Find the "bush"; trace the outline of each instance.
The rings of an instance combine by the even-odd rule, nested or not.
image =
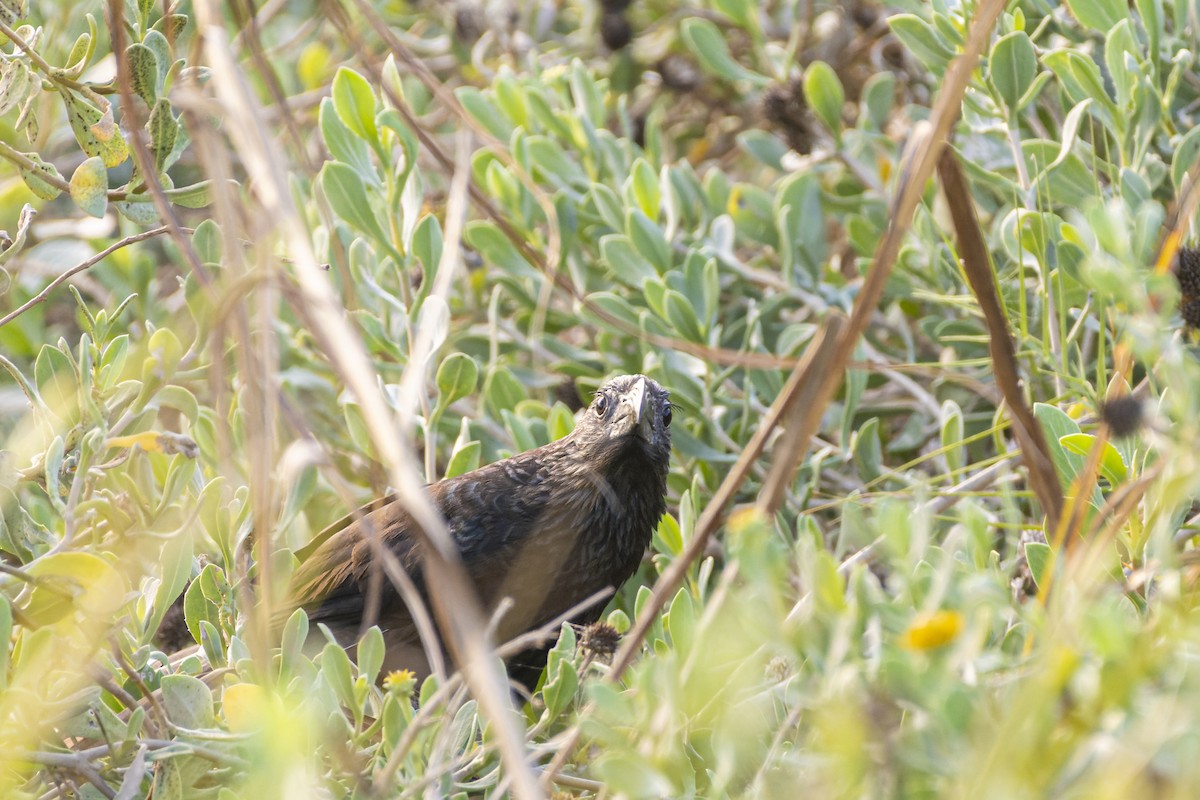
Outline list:
[[[11,797],[406,796],[534,796],[538,779],[564,796],[692,797],[1189,794],[1199,785],[1193,500],[1198,488],[1195,250],[1175,256],[1196,215],[1198,139],[1190,5],[1180,2],[905,4],[894,14],[868,3],[572,3],[398,4],[171,4],[0,4],[0,219],[9,220],[0,256],[0,590],[0,793]],[[452,476],[566,435],[580,401],[610,375],[636,371],[659,380],[677,405],[668,505],[640,571],[609,604],[604,631],[562,628],[538,691],[513,714],[487,677],[382,675],[382,636],[368,632],[353,662],[339,646],[306,652],[307,618],[296,613],[276,638],[269,625],[299,552],[328,524],[385,491]]]

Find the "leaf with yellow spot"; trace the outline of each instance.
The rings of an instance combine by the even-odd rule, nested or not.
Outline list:
[[[939,648],[953,641],[961,631],[963,623],[962,615],[956,611],[940,610],[930,614],[924,614],[914,620],[902,637],[901,641],[904,646],[910,649],[927,651]]]
[[[69,90],[60,88],[66,108],[69,123],[81,148],[89,156],[99,156],[106,167],[112,168],[124,162],[128,156],[127,146],[114,120],[111,103],[93,92],[94,102],[89,101]]]
[[[98,155],[85,160],[75,169],[69,184],[71,197],[78,207],[86,213],[97,218],[103,217],[107,209],[108,176],[103,160]]]

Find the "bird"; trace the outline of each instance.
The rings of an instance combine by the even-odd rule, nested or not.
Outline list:
[[[666,506],[666,485],[670,462],[672,406],[668,391],[646,375],[617,376],[601,386],[568,435],[553,442],[428,486],[428,495],[443,517],[482,608],[491,616],[506,598],[511,603],[496,627],[496,640],[503,642],[551,622],[600,591],[619,589],[636,571]],[[379,625],[386,649],[383,673],[407,668],[420,680],[432,670],[410,610],[389,580],[372,582],[372,550],[368,537],[373,530],[394,554],[428,607],[428,590],[423,569],[423,545],[414,530],[414,520],[393,496],[371,503],[317,535],[316,544],[297,567],[289,583],[287,609],[304,608],[312,625],[324,624],[337,642],[350,651],[371,622]],[[531,692],[546,662],[549,644],[525,650],[508,661],[509,680]],[[604,602],[596,602],[568,620],[578,627],[599,620]]]

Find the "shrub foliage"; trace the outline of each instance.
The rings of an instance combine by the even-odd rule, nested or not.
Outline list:
[[[1187,796],[1200,787],[1194,500],[1200,485],[1200,367],[1195,348],[1200,258],[1186,244],[1200,195],[1196,16],[1183,0],[874,3],[601,1],[188,3],[0,1],[0,221],[0,428],[0,794],[6,797],[535,797],[1003,796]],[[581,401],[609,375],[650,374],[677,403],[668,508],[638,575],[611,600],[604,630],[561,629],[538,691],[513,703],[479,674],[381,675],[382,637],[372,629],[353,662],[340,647],[304,650],[308,620],[298,612],[278,635],[268,624],[299,550],[346,510],[414,480],[435,481],[566,435]]]

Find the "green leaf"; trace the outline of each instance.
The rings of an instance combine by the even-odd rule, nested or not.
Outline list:
[[[62,192],[59,188],[47,182],[42,176],[47,176],[59,181],[65,180],[56,167],[42,160],[37,153],[27,153],[26,156],[35,164],[35,168],[31,170],[21,169],[21,175],[26,184],[34,194],[45,200],[53,200]]]
[[[370,149],[366,143],[352,132],[350,128],[343,123],[335,108],[333,100],[327,97],[322,100],[318,115],[318,122],[324,143],[334,159],[350,165],[365,182],[373,186],[381,186],[378,173],[371,158]]]
[[[664,295],[664,306],[667,320],[683,338],[697,342],[705,342],[704,331],[698,318],[694,307],[682,293],[668,289]]]
[[[485,398],[493,413],[500,417],[502,411],[511,411],[521,400],[525,399],[526,392],[524,387],[507,367],[498,367],[492,373],[485,387]]]
[[[951,400],[947,400],[942,403],[940,433],[941,443],[949,471],[956,472],[965,466],[965,448],[962,443],[964,432],[964,424],[962,411],[958,404]]]
[[[159,67],[156,55],[150,48],[140,42],[132,44],[125,50],[129,65],[132,88],[135,93],[143,99],[148,106],[153,106],[157,101],[160,87],[159,82]]]
[[[507,141],[511,136],[514,126],[495,104],[478,89],[470,86],[464,86],[455,89],[455,95],[466,111],[491,134],[502,141]]]
[[[345,649],[338,645],[331,642],[325,645],[319,657],[322,673],[327,684],[333,689],[339,700],[346,708],[353,710],[358,706],[354,693],[350,661]]]
[[[107,209],[107,198],[108,182],[107,173],[102,159],[98,156],[86,159],[77,167],[70,180],[70,194],[76,205],[87,214],[99,218],[103,217]]]
[[[1019,109],[1019,103],[1033,81],[1037,71],[1036,56],[1033,45],[1027,34],[1022,31],[1015,31],[1000,38],[994,43],[988,62],[989,77],[1011,115]]]
[[[806,68],[803,78],[803,89],[806,100],[817,116],[836,138],[840,137],[842,125],[842,111],[845,100],[844,90],[837,75],[829,65],[822,61],[815,61]]]
[[[597,310],[610,317],[614,318],[634,327],[638,326],[639,318],[637,310],[625,299],[619,295],[609,292],[596,292],[587,296],[589,304]],[[588,315],[595,317],[600,315],[592,313]]]
[[[1132,24],[1129,19],[1123,19],[1110,30],[1105,38],[1104,59],[1115,94],[1118,107],[1126,108],[1131,105],[1133,93],[1140,77],[1139,63],[1142,49],[1131,30]],[[1161,106],[1161,98],[1157,101]]]
[[[659,219],[661,196],[658,180],[654,170],[644,158],[638,158],[632,166],[629,179],[631,191],[635,202],[648,219],[653,220]]]
[[[560,402],[556,402],[551,408],[546,421],[547,429],[550,441],[555,441],[568,435],[574,430],[575,424],[574,416],[567,407]]]
[[[219,608],[217,603],[207,598],[203,588],[206,576],[210,573],[220,573],[220,568],[215,564],[207,564],[201,573],[188,587],[184,595],[184,607],[185,621],[188,629],[195,641],[201,642],[201,623],[206,621],[211,622],[219,619]],[[216,576],[208,575],[208,581],[214,580]]]
[[[175,146],[180,129],[179,124],[172,113],[169,101],[164,98],[155,103],[147,123],[146,128],[150,136],[150,149],[153,156],[156,169],[160,172],[166,169],[168,160]]]
[[[83,72],[94,49],[93,42],[93,34],[89,32],[79,34],[64,62],[62,73],[73,79],[78,78]],[[89,14],[89,22],[93,19]]]
[[[357,651],[357,661],[360,675],[370,684],[374,684],[384,660],[385,652],[385,646],[383,636],[378,626],[371,626],[359,641]]]
[[[0,116],[24,103],[33,85],[31,73],[25,61],[16,59],[11,59],[0,63]]]
[[[519,278],[536,278],[540,275],[517,250],[509,238],[492,222],[473,220],[464,227],[464,239],[468,245],[477,250],[487,262],[494,264],[512,276]]]
[[[61,416],[70,416],[77,403],[78,374],[70,357],[57,347],[45,343],[40,349],[34,365],[34,378],[39,395],[52,411]]]
[[[97,555],[79,551],[69,551],[42,556],[25,568],[28,575],[38,579],[21,611],[33,628],[53,624],[72,612],[82,612],[97,620],[106,619],[126,602],[127,583],[124,578],[109,562]]]
[[[452,353],[441,362],[436,374],[436,382],[439,393],[439,407],[444,408],[474,392],[477,386],[479,370],[474,358],[462,353]]]
[[[365,187],[361,176],[349,165],[339,162],[326,162],[318,175],[320,184],[334,212],[353,227],[381,243],[388,241],[386,235],[374,211],[369,204]]]
[[[671,247],[660,228],[654,223],[640,210],[635,208],[628,211],[626,222],[626,232],[634,247],[654,268],[659,274],[664,273],[671,268]]]
[[[736,25],[750,31],[758,31],[757,15],[758,11],[758,3],[751,0],[713,0],[713,4],[716,9],[727,16]]]
[[[573,661],[576,643],[574,631],[568,623],[563,623],[559,639],[554,648],[549,652],[546,669],[546,681],[542,691],[547,711],[551,719],[560,715],[570,704],[579,686],[578,675]]]
[[[1101,33],[1106,33],[1121,20],[1127,18],[1127,3],[1123,0],[1067,0],[1066,4],[1068,8],[1080,23]]]
[[[436,216],[432,214],[427,214],[420,219],[414,230],[411,250],[425,268],[425,282],[431,284],[441,259],[443,250],[443,233],[439,222]]]
[[[1184,178],[1188,171],[1200,158],[1200,127],[1193,127],[1181,138],[1175,146],[1171,166],[1171,172],[1172,182],[1177,191],[1182,191]]]
[[[600,238],[600,251],[602,260],[616,275],[621,281],[633,287],[640,287],[645,279],[659,277],[657,273],[647,260],[637,253],[628,237],[622,234],[610,234]]]
[[[212,180],[204,180],[187,186],[164,190],[164,195],[173,204],[187,208],[197,209],[206,207],[212,203]],[[239,189],[240,185],[235,180],[228,180],[225,185],[231,190]]]
[[[33,219],[37,213],[33,206],[27,203],[22,208],[18,220],[18,227],[9,244],[0,251],[0,265],[2,265],[23,250],[28,240],[29,230]]]
[[[143,195],[142,199],[134,200],[115,201],[111,204],[121,215],[138,225],[147,226],[157,224],[159,217],[156,209],[147,195]]]
[[[298,608],[289,617],[284,626],[281,638],[281,674],[294,674],[302,655],[302,651],[310,629],[307,615],[304,610]]]
[[[852,456],[860,479],[865,482],[869,482],[879,477],[882,473],[882,447],[879,430],[879,418],[873,416],[860,426],[855,435]]]
[[[415,132],[409,127],[397,110],[393,109],[388,109],[380,113],[377,119],[378,123],[394,133],[398,139],[405,158],[404,165],[397,176],[397,185],[405,185],[409,175],[416,166],[418,150],[418,139]]]
[[[674,783],[644,757],[620,750],[602,754],[595,764],[596,773],[608,789],[623,796],[640,798],[681,796]]]
[[[223,253],[223,240],[221,230],[215,221],[211,219],[205,219],[196,226],[192,236],[192,243],[202,263],[209,265],[217,265],[222,263]]]
[[[339,68],[333,80],[331,94],[335,108],[340,119],[349,129],[373,148],[379,148],[379,137],[375,119],[377,107],[375,93],[366,78],[348,67],[343,66]]]
[[[889,18],[888,23],[892,31],[910,52],[930,71],[941,74],[954,56],[954,51],[948,48],[933,26],[914,14],[898,14]]]
[[[1111,485],[1115,486],[1121,483],[1126,479],[1128,471],[1125,463],[1117,448],[1110,442],[1106,441],[1099,467],[1102,474]],[[1087,457],[1098,440],[1094,435],[1080,433],[1073,433],[1060,437],[1059,442],[1067,451]]]
[[[170,41],[160,30],[148,30],[141,43],[154,53],[158,72],[157,84],[160,90],[160,94],[173,62],[172,58]]]
[[[1052,561],[1052,550],[1048,544],[1041,542],[1026,542],[1024,546],[1027,562],[1034,582],[1041,588],[1047,576],[1047,571]]]
[[[739,146],[747,153],[761,162],[778,170],[783,170],[782,158],[791,150],[779,137],[765,131],[754,129],[749,129],[738,134],[737,139]]]
[[[867,126],[876,131],[881,131],[885,128],[894,104],[896,79],[890,72],[882,72],[871,76],[863,85],[861,96],[862,112],[859,119],[860,126]]]
[[[607,226],[616,232],[624,229],[625,206],[615,192],[611,188],[600,183],[594,183],[589,192],[589,196],[596,210]]]
[[[193,545],[191,537],[184,534],[177,534],[163,541],[162,549],[158,560],[162,570],[160,583],[154,599],[153,614],[148,618],[145,628],[148,632],[157,630],[166,612],[183,591],[191,572],[193,557]]]
[[[191,730],[201,730],[215,728],[215,720],[212,692],[200,679],[182,673],[162,676],[161,685],[163,706],[168,718],[174,725]]]
[[[157,800],[181,800],[185,797],[184,784],[179,759],[166,759],[156,764],[153,773],[153,782],[150,794]]]
[[[1119,110],[1106,90],[1098,65],[1085,53],[1067,49],[1060,49],[1043,55],[1042,62],[1056,74],[1073,103],[1077,103],[1089,97],[1096,101],[1107,114],[1099,114],[1099,109],[1094,109],[1094,113],[1098,113],[1098,118],[1112,129]]]
[[[450,478],[470,472],[479,467],[482,451],[482,444],[478,441],[469,441],[455,448],[450,457],[445,471],[444,478]]]
[[[767,77],[747,69],[737,62],[730,53],[728,45],[722,33],[713,22],[698,16],[690,16],[681,23],[681,33],[685,44],[706,71],[729,80],[743,80],[758,86],[765,86],[770,81]]]
[[[0,594],[0,692],[8,687],[8,671],[10,662],[9,653],[9,643],[11,642],[13,621],[11,604],[7,598]]]
[[[666,629],[671,638],[674,649],[682,653],[686,653],[691,649],[695,634],[696,624],[696,613],[690,592],[686,586],[680,588],[672,601],[666,617]]]
[[[1078,424],[1059,408],[1045,403],[1034,403],[1034,414],[1043,428],[1051,456],[1063,487],[1069,486],[1083,466],[1084,458],[1076,453],[1067,451],[1061,442],[1064,437],[1080,433]],[[1102,495],[1098,487],[1094,490],[1091,501],[1098,509],[1103,503]]]

